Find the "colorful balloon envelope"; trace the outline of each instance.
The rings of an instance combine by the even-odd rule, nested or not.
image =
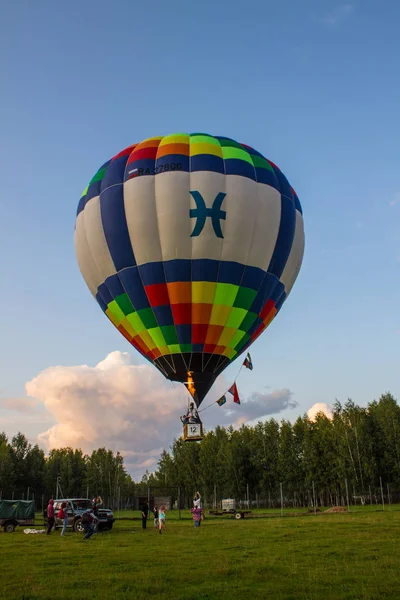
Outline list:
[[[75,231],[75,249],[80,270],[90,290],[107,317],[129,342],[168,379],[186,384],[198,407],[218,375],[253,343],[274,319],[291,290],[301,266],[304,250],[304,234],[302,210],[298,197],[279,168],[252,148],[229,138],[196,133],[153,137],[128,147],[106,162],[96,173],[79,201]]]

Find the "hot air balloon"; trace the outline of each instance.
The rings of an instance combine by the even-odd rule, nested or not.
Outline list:
[[[258,338],[276,316],[290,292],[300,270],[304,249],[304,234],[302,210],[298,197],[286,178],[277,166],[251,147],[228,138],[199,133],[152,137],[128,147],[103,164],[89,183],[78,204],[74,242],[79,268],[91,292],[108,318],[127,340],[168,379],[184,383],[198,407],[220,373]]]

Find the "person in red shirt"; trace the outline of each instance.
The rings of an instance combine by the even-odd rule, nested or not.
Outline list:
[[[64,536],[68,525],[68,503],[66,502],[62,502],[60,510],[57,517],[63,520],[63,528],[60,536]]]
[[[54,501],[53,499],[50,499],[47,508],[47,535],[51,535],[50,534],[55,522]]]

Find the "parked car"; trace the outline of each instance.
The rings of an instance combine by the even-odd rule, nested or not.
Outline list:
[[[73,528],[74,531],[83,532],[82,519],[82,514],[87,510],[92,508],[92,500],[85,498],[67,498],[63,499],[54,499],[55,521],[55,528],[63,528],[63,520],[57,516],[63,502],[68,503],[68,527]],[[98,530],[111,530],[115,519],[113,513],[110,509],[105,509],[99,507],[97,517],[99,519]],[[44,510],[44,516],[46,522],[47,520],[47,510]]]
[[[17,525],[34,525],[35,509],[35,505],[34,501],[10,500],[0,500],[0,525],[6,533],[12,533]]]

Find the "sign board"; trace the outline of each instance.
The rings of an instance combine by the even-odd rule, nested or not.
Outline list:
[[[201,429],[201,424],[188,424],[187,427],[187,436],[188,438],[195,437],[201,437],[202,434]]]

